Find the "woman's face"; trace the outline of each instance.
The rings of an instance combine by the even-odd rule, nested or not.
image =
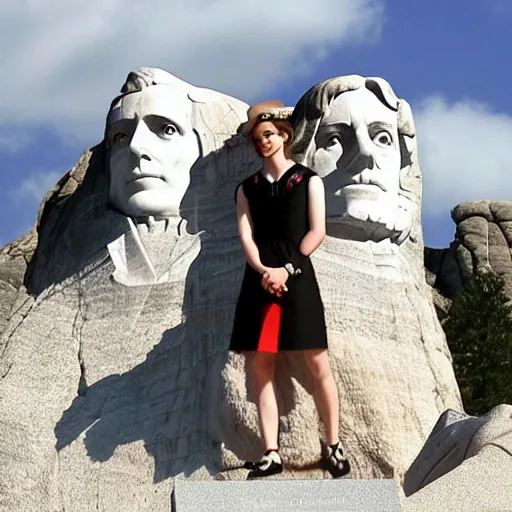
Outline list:
[[[284,146],[286,134],[280,133],[277,127],[270,121],[265,121],[256,125],[251,134],[251,140],[259,156],[263,158],[268,158],[280,151],[284,150]]]

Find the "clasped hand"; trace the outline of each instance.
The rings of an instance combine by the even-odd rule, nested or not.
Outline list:
[[[284,292],[288,291],[286,284],[289,275],[287,271],[283,266],[278,268],[267,268],[262,278],[261,284],[264,289],[268,292],[277,296],[277,297],[281,297]]]

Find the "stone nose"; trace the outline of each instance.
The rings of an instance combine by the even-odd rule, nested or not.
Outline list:
[[[132,136],[130,143],[130,151],[140,159],[151,160],[148,149],[151,132],[147,126],[142,120],[137,125]]]
[[[371,169],[374,167],[374,159],[373,144],[369,136],[366,126],[362,126],[357,128],[355,132],[358,148],[358,160],[364,160],[365,164],[364,167]]]

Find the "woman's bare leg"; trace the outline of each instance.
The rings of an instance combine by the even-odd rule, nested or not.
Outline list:
[[[279,415],[274,383],[276,354],[265,352],[253,352],[247,354],[249,365],[250,377],[258,411],[262,438],[266,450],[277,450],[279,446],[278,436],[279,424]]]
[[[319,415],[326,428],[327,442],[331,446],[339,441],[339,401],[338,390],[330,366],[327,349],[321,349],[319,350],[305,350],[304,355],[315,383],[314,398]]]

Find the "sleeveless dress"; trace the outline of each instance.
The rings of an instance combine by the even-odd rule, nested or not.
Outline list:
[[[281,351],[328,348],[323,305],[314,270],[310,258],[302,254],[299,249],[302,239],[310,229],[308,205],[309,179],[317,174],[301,164],[294,164],[278,181],[270,182],[260,170],[240,184],[248,201],[253,224],[253,237],[258,248],[262,264],[269,267],[283,267],[287,262],[301,270],[300,275],[290,276],[286,283],[288,290],[280,298],[264,290],[261,284],[262,276],[247,263],[236,308],[230,346],[230,350],[237,352],[246,351],[261,351],[275,353]]]

